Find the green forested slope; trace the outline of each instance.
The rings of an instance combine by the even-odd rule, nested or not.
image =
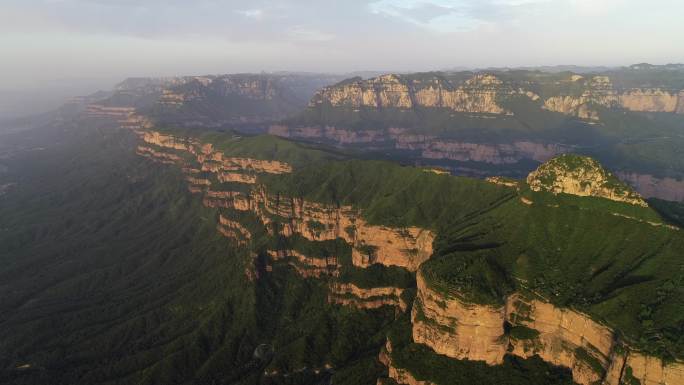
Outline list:
[[[216,232],[217,212],[203,207],[199,197],[190,195],[178,169],[155,164],[134,154],[135,138],[131,133],[108,129],[85,128],[65,124],[57,128],[33,131],[23,136],[3,137],[3,145],[21,148],[2,163],[8,170],[0,176],[2,183],[15,182],[19,184],[0,198],[0,325],[0,383],[9,384],[314,384],[329,381],[336,384],[372,384],[387,370],[376,360],[396,313],[392,307],[364,311],[327,303],[327,279],[303,279],[286,264],[274,264],[273,271],[252,282],[244,270],[253,261],[249,250],[240,249]],[[345,269],[340,278],[363,285],[386,284],[413,285],[413,278],[401,269],[375,268],[365,270]],[[526,384],[531,376],[546,378],[547,364],[534,369],[507,366],[492,377],[477,364],[465,362],[460,364],[480,373],[485,382],[495,383],[498,375],[514,379],[509,384]],[[393,197],[386,197],[388,203],[377,207],[376,221],[386,221],[385,212],[396,204]],[[254,250],[276,241],[255,230]],[[392,190],[380,190],[375,197],[353,198],[368,207]],[[294,245],[311,251],[337,246],[314,243]],[[404,169],[379,163],[377,167],[404,177]],[[400,220],[409,223],[425,222],[429,217],[412,214]],[[419,189],[425,171],[418,171],[412,190]],[[352,162],[334,166],[347,173]],[[502,195],[488,186],[489,198]],[[464,182],[465,193],[478,183]],[[437,192],[423,196],[432,200]],[[428,180],[442,180],[430,174]]]

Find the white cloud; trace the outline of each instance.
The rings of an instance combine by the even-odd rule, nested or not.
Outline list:
[[[394,18],[420,26],[427,29],[439,32],[449,32],[473,30],[485,23],[492,22],[515,22],[519,15],[549,3],[566,1],[568,0],[377,0],[369,4],[369,9],[373,13]]]
[[[264,17],[264,11],[261,9],[249,9],[245,10],[238,10],[235,12],[247,18],[253,19],[260,20]]]

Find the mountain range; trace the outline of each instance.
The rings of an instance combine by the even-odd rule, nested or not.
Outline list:
[[[678,385],[684,383],[684,203],[645,196],[627,175],[637,174],[678,183],[677,146],[682,129],[680,68],[637,66],[589,74],[522,71],[394,74],[336,81],[315,91],[321,75],[249,75],[127,80],[111,92],[77,99],[39,126],[0,135],[0,313],[0,382],[10,384],[530,384]]]

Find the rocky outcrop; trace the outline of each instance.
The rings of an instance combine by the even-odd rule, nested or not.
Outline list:
[[[256,176],[241,173],[231,172],[218,172],[218,178],[220,182],[230,182],[250,184],[256,184]]]
[[[597,161],[589,157],[567,154],[553,159],[543,164],[536,170],[529,174],[527,182],[533,191],[547,191],[555,194],[562,193],[581,196],[589,196],[598,197],[645,207],[646,203],[641,196],[604,169]]]
[[[238,244],[243,245],[247,245],[252,236],[249,230],[246,229],[240,222],[232,220],[223,216],[224,215],[219,215],[219,223],[217,226],[217,230],[224,236],[228,238],[234,239]]]
[[[430,381],[420,380],[416,379],[410,371],[396,366],[392,359],[392,350],[393,350],[391,341],[388,339],[385,345],[380,351],[378,359],[382,363],[388,368],[388,377],[392,382],[388,381],[384,378],[379,378],[376,384],[380,385],[388,383],[392,384],[411,385],[437,385]]]
[[[508,86],[494,75],[482,73],[476,75],[464,82],[456,84],[440,76],[421,78],[405,77],[401,75],[390,74],[367,80],[355,79],[322,89],[314,97],[309,106],[312,108],[325,103],[338,107],[355,108],[386,108],[409,109],[416,107],[445,108],[460,112],[487,114],[512,114],[499,104],[497,99],[504,95],[519,94],[519,91]],[[534,97],[532,93],[522,92],[529,97]]]
[[[546,361],[558,366],[566,367],[572,369],[574,381],[581,384],[592,384],[603,380],[614,348],[615,335],[611,329],[596,322],[586,315],[567,309],[560,309],[549,303],[535,299],[528,299],[521,295],[515,294],[509,297],[505,307],[507,320],[512,326],[508,341],[512,348],[511,353],[525,358],[537,355]]]
[[[297,234],[309,240],[316,241],[343,239],[352,246],[352,260],[355,266],[366,267],[376,263],[391,266],[399,266],[414,271],[431,256],[434,235],[432,231],[416,227],[398,228],[370,224],[364,219],[359,211],[350,206],[335,206],[306,201],[302,199],[268,194],[264,188],[254,189],[251,195],[251,208],[267,226],[273,223],[273,217],[281,217],[277,230],[281,235],[288,237]]]
[[[136,150],[137,154],[144,157],[149,158],[155,161],[166,164],[176,164],[182,160],[178,155],[157,151],[149,147],[145,146],[138,146]]]
[[[428,287],[422,275],[419,271],[417,277],[418,293],[412,310],[413,338],[416,343],[422,343],[431,347],[435,352],[459,359],[480,360],[492,365],[501,363],[507,347],[506,340],[501,338],[504,334],[504,324],[505,312],[503,308],[491,306],[482,306],[471,304],[456,297],[446,298]]]
[[[223,171],[231,172],[236,171],[256,173],[263,173],[278,174],[289,173],[293,170],[290,165],[284,162],[273,160],[265,160],[242,157],[226,157],[222,151],[215,150],[211,143],[201,143],[196,139],[188,137],[179,137],[174,135],[161,133],[157,131],[146,130],[137,132],[144,142],[164,148],[182,151],[194,156],[201,167],[202,171],[216,172]]]
[[[383,287],[361,288],[352,283],[341,283],[333,282],[330,286],[329,294],[328,298],[329,302],[360,308],[372,309],[384,306],[397,306],[403,311],[407,309],[407,305],[401,298],[404,289],[393,287]]]
[[[316,94],[308,106],[313,109],[322,104],[355,109],[367,108],[376,109],[388,108],[411,109],[418,107],[445,108],[458,112],[495,115],[512,114],[501,105],[501,99],[514,95],[522,95],[535,102],[542,99],[539,95],[527,88],[530,82],[505,82],[495,75],[487,73],[479,73],[464,81],[456,81],[440,75],[413,76],[390,74],[367,80],[351,79],[323,89]],[[676,91],[659,88],[639,88],[619,89],[615,87],[609,77],[599,75],[586,78],[578,75],[574,75],[563,81],[557,82],[552,86],[558,89],[558,94],[548,96],[540,102],[547,110],[574,116],[591,121],[598,121],[600,118],[596,107],[622,108],[630,111],[684,113],[684,91]],[[546,80],[535,80],[543,84]]]
[[[418,293],[412,314],[414,342],[425,344],[437,352],[458,359],[481,360],[491,365],[502,363],[504,354],[511,354],[526,358],[537,355],[544,360],[555,365],[571,368],[574,382],[584,385],[592,384],[619,385],[633,378],[643,385],[672,385],[684,383],[684,362],[666,362],[631,349],[629,345],[621,340],[612,329],[575,310],[559,308],[535,295],[515,293],[508,296],[504,304],[499,306],[485,305],[467,301],[455,293],[447,297],[431,289],[420,272],[417,276]]]
[[[350,206],[335,206],[311,202],[298,198],[269,194],[264,186],[257,184],[257,175],[263,173],[279,174],[293,171],[290,165],[280,161],[235,157],[230,157],[215,149],[211,143],[201,143],[193,138],[181,138],[153,131],[140,133],[141,138],[148,143],[161,148],[155,150],[161,159],[171,156],[180,161],[183,157],[180,152],[185,153],[200,165],[201,171],[213,173],[220,182],[232,182],[255,185],[248,194],[209,190],[210,180],[191,173],[185,178],[191,183],[190,191],[194,193],[206,193],[203,199],[204,206],[220,207],[253,212],[270,231],[287,237],[297,234],[311,241],[334,240],[340,238],[352,245],[352,261],[356,266],[366,267],[376,263],[402,267],[414,271],[431,256],[434,233],[429,230],[416,227],[396,228],[369,224],[356,209]],[[230,236],[234,230],[223,228]],[[167,148],[178,153],[160,151]],[[186,169],[194,169],[185,164]]]
[[[319,278],[323,276],[338,276],[340,265],[336,256],[328,256],[324,258],[317,258],[309,256],[295,250],[267,250],[268,255],[272,261],[284,260],[294,267],[300,276],[305,277],[315,277]]]
[[[490,183],[502,186],[509,187],[517,188],[517,190],[520,186],[520,182],[517,180],[502,177],[498,176],[493,176],[495,177],[487,177],[485,180]]]
[[[240,211],[250,211],[250,206],[249,197],[243,193],[231,191],[217,191],[207,190],[203,198],[203,203],[205,207],[218,208],[218,207],[234,209]]]
[[[544,107],[548,110],[589,120],[600,120],[595,107],[599,106],[609,108],[622,108],[630,111],[641,112],[653,112],[684,113],[684,91],[665,90],[661,88],[635,88],[623,90],[618,90],[607,76],[595,76],[587,80],[579,79],[574,81],[585,81],[584,91],[580,95],[564,94],[550,97],[544,100]]]

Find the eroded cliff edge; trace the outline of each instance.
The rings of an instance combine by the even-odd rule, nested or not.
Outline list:
[[[522,357],[539,356],[547,362],[572,369],[573,380],[581,385],[599,383],[609,385],[632,384],[635,379],[644,385],[669,384],[680,384],[684,382],[684,362],[667,362],[632,349],[629,344],[621,340],[618,333],[610,328],[595,321],[587,315],[570,309],[561,309],[532,294],[513,293],[506,298],[504,306],[494,306],[475,303],[459,297],[457,293],[447,296],[430,288],[423,275],[417,272],[418,293],[412,313],[413,337],[415,342],[427,345],[437,352],[453,358],[484,361],[491,365],[503,363],[504,354],[512,354]]]
[[[342,241],[348,248],[348,261],[354,268],[367,269],[377,266],[394,267],[417,273],[417,295],[411,311],[413,341],[429,347],[435,352],[460,360],[480,360],[492,365],[502,364],[505,356],[511,354],[525,358],[537,356],[550,363],[571,369],[574,380],[580,384],[603,383],[679,384],[684,371],[680,362],[667,362],[639,351],[612,329],[581,312],[556,306],[530,291],[509,292],[501,305],[483,304],[469,299],[465,293],[450,293],[432,288],[420,268],[435,252],[436,231],[417,226],[399,227],[370,223],[359,209],[352,206],[323,203],[297,196],[291,196],[270,192],[268,176],[290,175],[296,167],[284,160],[264,159],[244,153],[237,156],[215,144],[195,138],[147,130],[138,132],[144,142],[138,149],[139,154],[160,162],[180,166],[187,177],[190,192],[201,195],[206,206],[224,210],[218,218],[217,230],[241,247],[253,248],[256,235],[262,228],[270,237],[298,238],[315,243]],[[291,265],[301,276],[315,278],[338,277],[345,263],[343,252],[318,255],[302,249],[270,246],[264,253],[268,260],[264,264],[259,253],[254,253],[254,265],[244,273],[252,280],[271,270],[273,264],[283,261]],[[328,302],[368,309],[392,305],[402,312],[409,308],[406,300],[407,286],[367,285],[333,280],[329,284]],[[523,212],[535,207],[552,211],[558,209],[535,195],[529,206],[514,199],[503,200]],[[433,383],[426,380],[419,380],[408,370],[390,365],[389,375],[398,382]],[[519,182],[491,183],[504,191],[520,191]],[[622,197],[599,189],[585,194],[602,199]],[[639,209],[648,210],[639,203],[614,198],[617,204],[631,203]],[[580,191],[564,189],[550,193],[582,195]],[[669,235],[674,229],[663,228]],[[576,186],[577,179],[568,185]],[[434,175],[440,178],[453,177]]]

